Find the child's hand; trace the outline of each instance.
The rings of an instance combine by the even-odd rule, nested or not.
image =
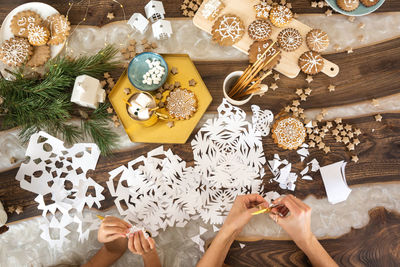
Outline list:
[[[119,238],[123,237],[125,238],[127,233],[129,233],[129,228],[133,227],[128,223],[121,219],[111,216],[107,216],[102,222],[102,223],[98,231],[98,241],[102,243],[106,243],[111,242]]]
[[[155,242],[150,236],[147,240],[145,237],[142,231],[139,231],[129,235],[128,248],[132,253],[140,255],[144,255],[151,252],[155,249]]]

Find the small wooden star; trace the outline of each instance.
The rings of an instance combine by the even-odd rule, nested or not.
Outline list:
[[[19,214],[23,212],[23,207],[21,206],[17,206],[17,208],[15,210],[16,213]]]
[[[118,121],[118,116],[117,115],[113,115],[112,117],[112,121],[114,121],[114,122]]]
[[[276,83],[272,83],[269,88],[271,88],[274,92],[278,87],[278,85]]]
[[[339,44],[335,44],[333,47],[337,53],[338,52],[342,49],[341,48]]]
[[[325,145],[323,142],[321,142],[317,145],[319,149],[324,149]]]
[[[379,114],[378,113],[375,117],[375,119],[377,122],[381,122],[382,120],[382,116]]]
[[[330,152],[330,150],[331,152],[330,147],[326,147],[328,146],[324,147],[324,149],[323,149],[325,153],[326,154]]]
[[[280,73],[277,73],[273,75],[273,79],[276,81],[280,79],[279,74]]]
[[[330,129],[333,125],[331,121],[328,121],[326,124],[327,129]]]
[[[324,2],[323,1],[319,1],[318,3],[318,7],[321,8],[325,7],[324,6]]]
[[[291,111],[294,112],[298,112],[298,108],[296,106],[292,106],[294,107],[291,107]]]
[[[112,112],[113,114],[113,108],[109,107],[107,109],[107,113],[111,114]]]
[[[308,89],[307,87],[304,91],[305,94],[309,96],[311,94],[312,90],[312,89],[308,87]]]
[[[346,136],[347,135],[346,130],[345,132],[344,130],[340,132],[341,137],[342,136]]]
[[[296,88],[296,94],[300,96],[301,95],[303,94],[303,89],[298,88],[297,90]]]
[[[178,69],[176,67],[172,67],[171,69],[171,73],[174,75],[178,74]]]
[[[285,112],[290,112],[291,110],[291,106],[287,106],[284,108]]]
[[[372,99],[372,105],[376,107],[379,106],[379,103],[377,99]]]
[[[359,159],[358,156],[354,155],[354,157],[353,155],[351,160],[356,163],[360,160]]]
[[[294,112],[293,113],[294,118],[295,117],[299,117],[299,113],[296,111]]]
[[[306,114],[302,113],[298,116],[303,120],[305,119],[305,115]]]
[[[349,16],[348,19],[349,22],[354,22],[355,21],[355,17],[353,16]]]
[[[353,138],[354,136],[353,131],[352,133],[351,131],[347,133],[347,135],[349,138]]]
[[[347,145],[347,149],[350,151],[354,150],[355,149],[354,144],[349,143],[349,145]]]
[[[350,141],[348,137],[346,136],[342,138],[342,142],[345,144],[348,144]]]
[[[335,90],[335,86],[331,84],[331,85],[328,86],[329,93],[330,92],[334,92]]]
[[[315,1],[312,1],[311,3],[311,7],[316,8],[318,5],[319,4]]]
[[[298,108],[298,112],[301,114],[304,113],[304,109],[302,108]]]
[[[111,77],[109,73],[107,72],[106,71],[103,75],[105,79],[106,78],[107,79]]]
[[[280,3],[282,5],[286,5],[286,0],[281,0]]]
[[[327,126],[326,125],[322,127],[321,130],[322,132],[327,133],[329,131]]]
[[[321,133],[320,131],[320,137],[323,138],[324,138],[326,134],[323,130]]]
[[[357,138],[353,139],[354,146],[355,144],[356,146],[360,144],[360,142],[358,138]]]
[[[342,118],[337,118],[334,120],[336,124],[338,124],[342,123]]]
[[[313,79],[311,75],[307,75],[306,79],[305,80],[309,83],[310,83],[314,80]]]
[[[319,128],[314,128],[313,131],[315,134],[319,134]]]
[[[355,128],[354,134],[358,135],[357,136],[361,134],[361,131],[358,127],[356,130]]]
[[[319,143],[323,140],[322,139],[321,136],[316,136],[315,139],[316,142]]]
[[[104,88],[107,84],[108,83],[104,80],[103,79],[100,83],[101,87],[103,87]]]
[[[312,140],[316,141],[315,140],[315,138],[316,138],[314,134],[310,134],[312,135],[309,135],[309,139]]]
[[[350,47],[346,49],[347,53],[349,54],[354,52],[352,48]]]
[[[287,8],[291,9],[292,8],[292,4],[291,3],[287,3],[286,6]]]
[[[300,104],[301,103],[297,100],[293,100],[292,105],[296,107],[298,107]]]
[[[330,16],[332,15],[332,10],[331,9],[327,9],[325,13],[325,15],[329,17]]]
[[[343,130],[343,125],[342,124],[338,124],[336,127],[336,129],[341,130],[339,131]]]
[[[120,126],[120,125],[119,121],[114,121],[114,127],[116,127],[116,128]]]
[[[300,95],[301,102],[302,101],[306,101],[307,97],[307,95],[304,94]]]
[[[363,29],[365,27],[365,23],[362,22],[358,24],[358,28],[361,29]]]
[[[320,122],[322,121],[324,116],[322,114],[318,114],[316,117],[316,119],[319,123]]]
[[[306,132],[309,134],[312,134],[313,131],[312,128],[306,128]]]
[[[112,13],[109,12],[107,15],[107,17],[110,21],[111,20],[115,18],[114,13],[110,12]]]
[[[351,131],[352,130],[352,126],[348,124],[347,123],[344,127],[345,130],[347,131]]]
[[[321,111],[321,113],[324,117],[325,116],[328,114],[328,110],[325,108],[324,107]]]
[[[13,206],[9,206],[8,209],[8,213],[13,213],[15,211],[15,207]]]
[[[317,127],[318,125],[319,124],[315,121],[312,121],[312,127]]]
[[[332,132],[332,135],[337,136],[339,135],[339,131],[336,129],[335,128]]]
[[[335,137],[336,141],[337,142],[342,142],[342,137],[338,136]]]
[[[189,86],[194,86],[198,83],[193,79],[189,80]]]
[[[308,144],[310,148],[314,148],[316,145],[314,141],[310,141]]]
[[[168,121],[167,124],[168,127],[170,128],[174,127],[174,121]]]

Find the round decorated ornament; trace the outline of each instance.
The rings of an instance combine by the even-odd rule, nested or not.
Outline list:
[[[272,137],[275,143],[280,147],[284,149],[290,149],[288,150],[296,149],[304,143],[306,135],[306,130],[302,122],[296,118],[292,117],[284,117],[277,120],[273,126],[272,133]]]
[[[278,35],[277,39],[280,47],[285,51],[290,52],[294,51],[298,48],[299,48],[303,41],[303,40],[298,30],[297,30],[293,28],[286,28],[281,31]]]
[[[229,46],[234,44],[238,42],[243,36],[245,32],[244,25],[240,18],[235,15],[230,14],[226,14],[219,17],[214,24],[211,32],[213,40],[223,46]]]
[[[324,64],[324,60],[321,56],[321,55],[313,51],[307,51],[300,56],[298,62],[299,66],[304,73],[312,75],[319,73],[323,68]]]

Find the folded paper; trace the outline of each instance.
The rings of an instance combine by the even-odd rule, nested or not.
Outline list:
[[[328,200],[331,204],[335,204],[346,200],[348,197],[351,191],[346,182],[345,171],[346,162],[341,161],[339,162],[322,167],[319,169],[321,173],[322,178],[327,194]]]

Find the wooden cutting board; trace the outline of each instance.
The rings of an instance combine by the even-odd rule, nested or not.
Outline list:
[[[259,4],[260,0],[224,0],[225,8],[221,11],[219,15],[228,14],[235,14],[243,21],[246,31],[242,39],[233,46],[247,55],[249,48],[253,41],[249,36],[247,32],[247,27],[256,19],[255,14],[254,5]],[[297,50],[290,52],[281,51],[282,56],[279,64],[275,68],[275,70],[290,78],[296,78],[300,71],[298,64],[298,59],[300,55],[309,50],[304,40],[302,44]],[[306,35],[312,28],[293,18],[284,28],[279,28],[272,25],[272,30],[271,39],[276,40],[280,31],[285,28],[293,28],[297,29],[305,40]],[[201,12],[206,2],[205,0],[192,20],[194,25],[203,30],[211,34],[212,27],[214,22],[202,17]],[[335,77],[339,72],[339,67],[335,64],[325,59],[324,60],[324,69],[321,71],[330,77]]]

